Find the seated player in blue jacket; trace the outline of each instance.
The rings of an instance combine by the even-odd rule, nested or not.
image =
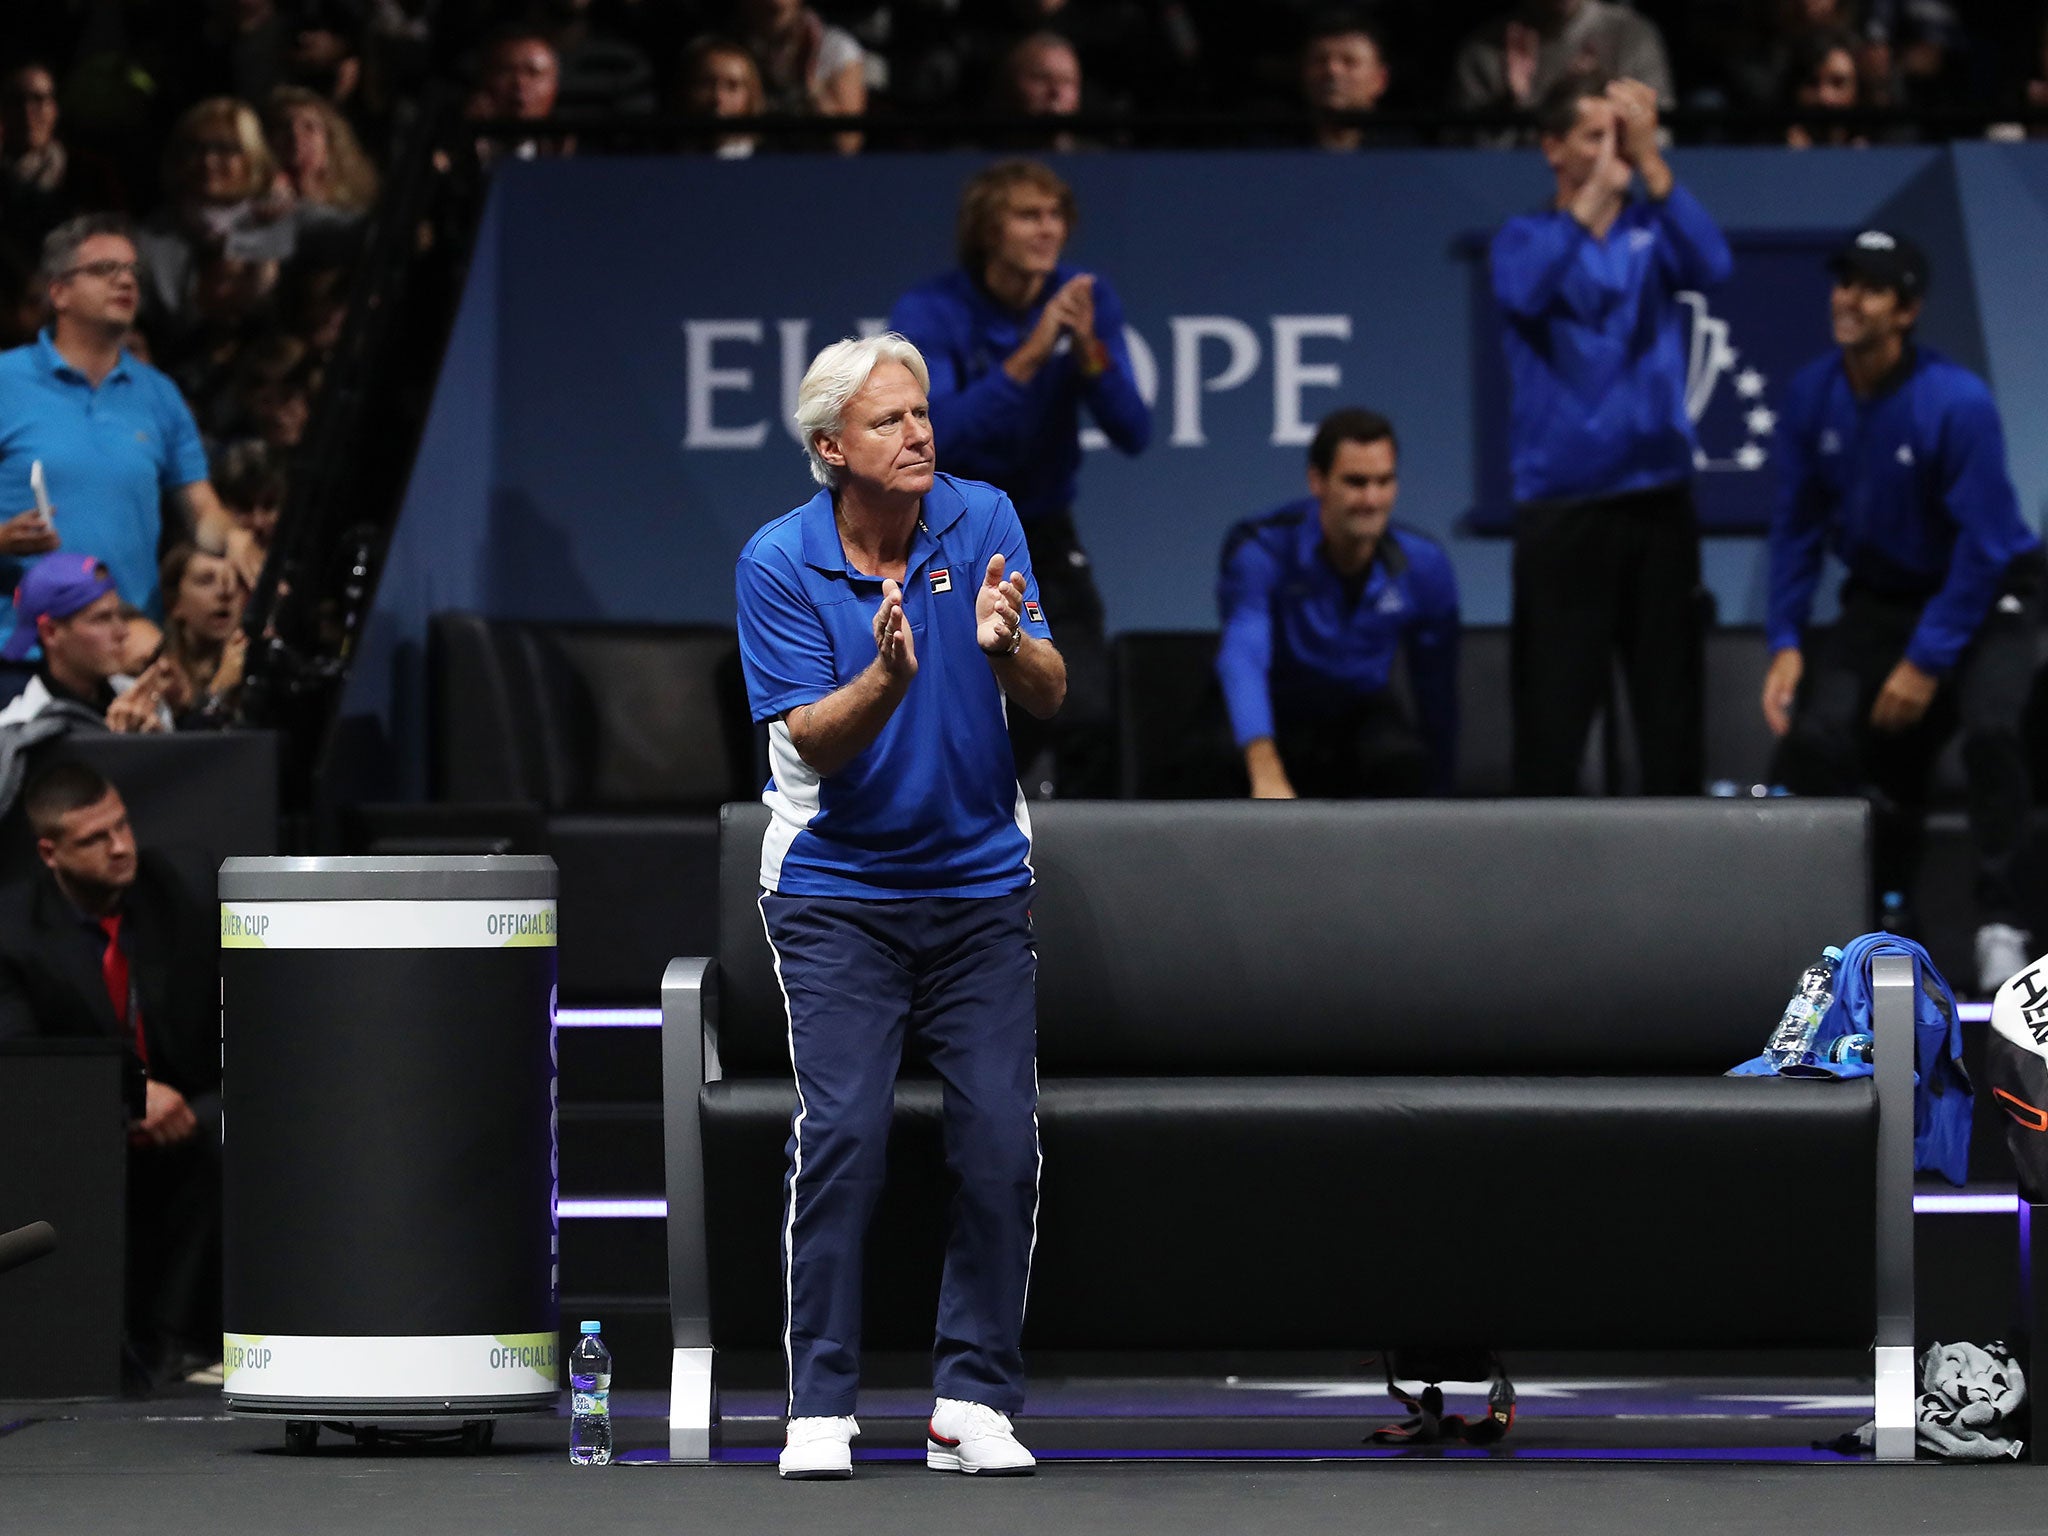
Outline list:
[[[1217,593],[1223,632],[1216,666],[1255,798],[1382,796],[1449,792],[1454,772],[1457,729],[1456,673],[1459,619],[1455,573],[1442,547],[1430,537],[1389,522],[1398,492],[1398,444],[1388,419],[1371,411],[1345,407],[1323,419],[1311,444],[1307,477],[1310,495],[1233,526],[1224,543]],[[1405,650],[1412,710],[1393,683],[1395,659]]]
[[[1976,862],[1978,982],[1987,996],[2033,957],[2014,890],[2030,809],[2030,780],[2021,724],[2032,682],[2048,560],[2022,514],[2009,476],[1999,415],[1985,382],[1913,338],[1929,276],[1924,256],[1911,242],[1890,232],[1866,229],[1833,258],[1832,324],[1838,348],[1796,374],[1786,394],[1779,440],[1779,497],[1770,532],[1768,643],[1773,652],[1761,699],[1767,723],[1781,738],[1776,776],[1797,793],[1875,795],[1879,811],[1876,873],[1882,890],[1909,891],[1932,766],[1943,743],[1960,727]],[[1824,632],[1806,630],[1826,553],[1831,548],[1846,569],[1838,621]]]

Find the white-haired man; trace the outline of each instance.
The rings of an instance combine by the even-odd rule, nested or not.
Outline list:
[[[894,1085],[906,1029],[920,1033],[945,1084],[947,1159],[959,1182],[938,1310],[927,1465],[970,1473],[1028,1473],[1035,1465],[1008,1422],[1023,1400],[1021,1333],[1037,1206],[1035,959],[1030,924],[1029,818],[1006,735],[1006,699],[1045,719],[1064,701],[1066,669],[1042,616],[1021,523],[1008,497],[989,485],[936,474],[925,362],[912,344],[894,334],[824,348],[799,385],[796,419],[820,492],[751,538],[737,564],[738,627],[752,714],[770,727],[772,777],[763,798],[773,815],[762,847],[761,908],[785,997],[799,1102],[790,1133],[783,1233],[789,1430],[779,1467],[783,1477],[849,1477],[861,1339],[861,1246],[883,1178]]]

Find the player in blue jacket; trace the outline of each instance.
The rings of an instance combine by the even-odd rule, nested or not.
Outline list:
[[[1345,797],[1449,792],[1454,771],[1457,727],[1456,669],[1459,620],[1455,574],[1442,547],[1424,534],[1389,523],[1398,491],[1397,444],[1391,423],[1375,412],[1346,407],[1323,419],[1311,444],[1307,477],[1311,495],[1233,526],[1224,543],[1217,593],[1223,633],[1216,666],[1254,798]],[[1405,651],[1412,711],[1393,684],[1393,665]]]
[[[958,267],[902,295],[890,313],[889,327],[915,344],[929,365],[931,417],[947,473],[994,484],[1009,495],[1028,537],[1047,619],[1059,629],[1070,681],[1066,705],[1057,722],[1040,722],[1012,713],[1012,741],[1027,790],[1035,796],[1106,796],[1114,793],[1110,671],[1102,604],[1072,514],[1082,454],[1079,437],[1085,412],[1119,450],[1135,456],[1150,442],[1151,414],[1136,386],[1118,297],[1106,278],[1061,260],[1078,218],[1073,194],[1061,177],[1037,162],[1009,159],[974,176],[963,193],[958,225]]]
[[[1698,528],[1690,489],[1696,438],[1686,410],[1686,318],[1679,292],[1718,286],[1731,272],[1728,246],[1706,210],[1677,182],[1658,149],[1655,94],[1639,82],[1576,76],[1552,89],[1538,113],[1542,148],[1556,179],[1553,205],[1544,212],[1509,220],[1490,248],[1493,291],[1502,313],[1511,395],[1510,430],[1515,521],[1512,646],[1515,780],[1523,794],[1573,794],[1591,723],[1605,698],[1617,654],[1626,677],[1646,792],[1695,795],[1701,787],[1703,756],[1703,609]],[[1645,196],[1630,197],[1639,176]]]
[[[1907,238],[1866,229],[1833,258],[1832,324],[1838,349],[1800,371],[1786,392],[1779,435],[1780,492],[1770,534],[1768,641],[1772,655],[1761,699],[1767,723],[1782,738],[1776,776],[1797,793],[1877,793],[1879,889],[1909,891],[1931,770],[1940,747],[1960,727],[1976,865],[1978,983],[1987,995],[2032,959],[2014,884],[2030,808],[2030,780],[2021,724],[2032,682],[2048,560],[2021,512],[2007,469],[2000,418],[1985,382],[1912,337],[1929,277],[1924,256]],[[1837,623],[1823,632],[1806,630],[1825,555],[1831,547],[1846,570]]]

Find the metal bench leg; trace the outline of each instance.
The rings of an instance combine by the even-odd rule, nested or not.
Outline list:
[[[1915,1453],[1917,1382],[1913,1216],[1914,998],[1916,983],[1914,963],[1906,956],[1879,956],[1873,964],[1873,1035],[1878,1108],[1876,1202],[1875,1456],[1880,1461],[1912,1461]]]
[[[673,1349],[668,1451],[672,1461],[709,1461],[718,1437],[718,1398],[710,1324],[700,1093],[705,1083],[717,1077],[714,1049],[706,1046],[716,1027],[715,966],[709,959],[672,959],[662,982],[662,1050],[670,1296]]]

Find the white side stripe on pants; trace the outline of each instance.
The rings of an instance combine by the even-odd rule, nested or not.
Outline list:
[[[807,1113],[807,1105],[795,1066],[793,1014],[783,977],[780,955],[775,946],[765,914],[765,891],[756,903],[761,912],[765,936],[774,959],[775,974],[785,1007],[786,1033],[799,1104],[792,1126],[794,1148],[784,1227],[784,1327],[782,1341],[785,1356],[787,1389],[787,1416],[794,1416],[793,1295],[794,1228],[798,1183],[802,1168],[802,1130]]]

